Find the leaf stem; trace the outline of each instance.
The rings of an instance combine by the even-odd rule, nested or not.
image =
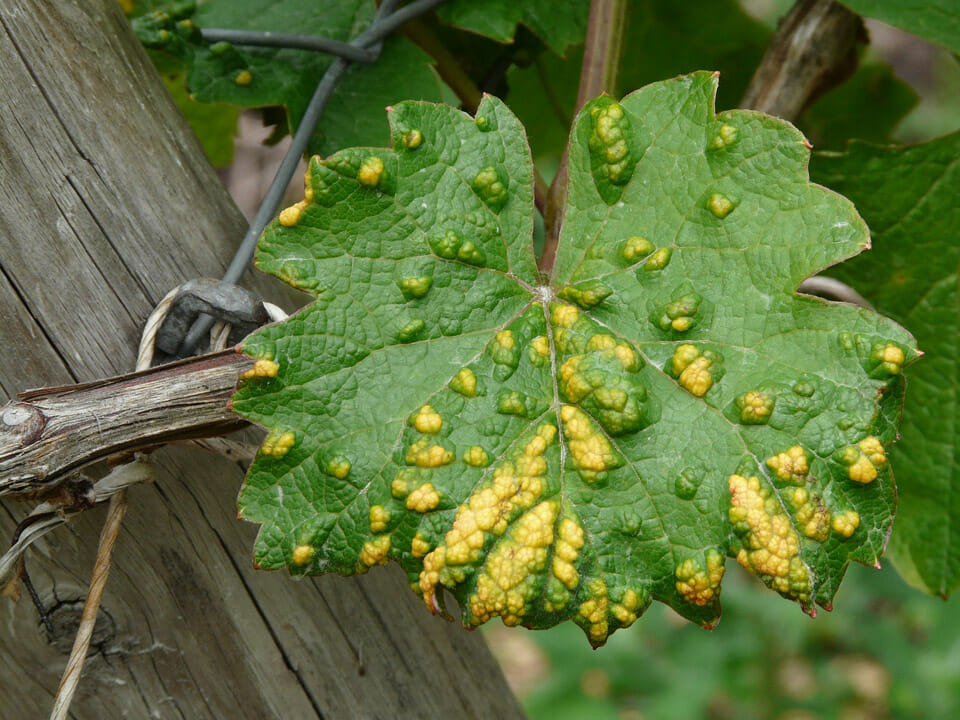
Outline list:
[[[622,53],[624,32],[626,24],[627,0],[592,0],[587,30],[585,48],[574,116],[591,99],[604,92],[615,94]],[[539,268],[542,274],[548,276],[552,273],[555,262],[566,197],[568,177],[568,147],[564,152],[557,172],[547,194],[544,216],[546,229],[544,249],[539,262]]]

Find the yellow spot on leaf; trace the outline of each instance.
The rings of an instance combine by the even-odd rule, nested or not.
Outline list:
[[[672,254],[671,248],[661,248],[652,254],[644,265],[644,271],[654,271],[663,269],[670,261]]]
[[[454,459],[454,453],[440,445],[436,444],[430,444],[429,438],[421,438],[410,447],[406,456],[406,463],[410,465],[415,465],[426,468],[433,468],[442,466],[451,463]]]
[[[773,470],[777,478],[783,481],[795,484],[803,484],[809,471],[807,456],[802,447],[794,446],[787,450],[769,458],[766,461],[767,466]]]
[[[335,457],[329,461],[326,468],[326,472],[330,475],[339,479],[345,479],[351,470],[351,463],[342,457]]]
[[[723,149],[732,145],[738,140],[739,133],[737,129],[731,125],[723,124],[720,128],[710,145],[712,149]]]
[[[496,616],[501,616],[506,625],[517,625],[527,611],[527,605],[537,594],[539,577],[546,565],[549,547],[553,541],[553,527],[559,506],[554,500],[541,503],[521,516],[507,537],[500,541],[488,556],[482,571],[478,577],[476,593],[469,598],[469,607],[472,624],[481,624]]]
[[[860,522],[860,517],[858,513],[852,510],[848,510],[834,515],[831,523],[833,531],[842,537],[847,538],[851,537],[859,526]]]
[[[420,532],[417,532],[412,541],[411,552],[414,557],[422,557],[428,553],[431,548],[429,543]]]
[[[737,404],[740,408],[740,416],[741,422],[748,424],[766,424],[769,420],[771,414],[775,404],[774,397],[767,393],[759,391],[750,391],[737,399]]]
[[[251,84],[253,78],[252,73],[248,70],[244,70],[237,74],[234,80],[235,84],[239,86],[246,86]]]
[[[436,590],[439,584],[452,587],[466,578],[464,566],[479,562],[487,535],[501,536],[506,532],[509,520],[518,512],[532,507],[543,491],[547,465],[543,455],[556,438],[557,428],[552,425],[546,424],[541,426],[512,462],[504,462],[494,469],[492,479],[474,493],[458,508],[452,528],[447,532],[443,542],[425,557],[420,579],[420,589],[428,607],[437,611]]]
[[[427,512],[436,508],[440,501],[439,494],[431,483],[425,483],[412,491],[406,498],[406,505],[407,509],[423,513]]]
[[[695,345],[684,344],[677,347],[671,361],[672,374],[678,377],[679,384],[696,397],[703,397],[710,389],[714,382],[714,369],[716,356],[711,353],[702,353]]]
[[[628,263],[633,263],[650,254],[655,250],[654,244],[642,236],[632,236],[626,240],[621,251],[621,255]]]
[[[285,227],[293,227],[297,225],[303,212],[307,206],[307,201],[301,201],[283,210],[280,214],[278,219],[281,225]]]
[[[899,374],[905,361],[905,355],[901,347],[893,343],[888,343],[884,345],[878,345],[874,347],[873,358],[885,371],[891,375]]]
[[[884,448],[879,439],[873,436],[869,436],[855,446],[849,446],[842,451],[841,458],[842,462],[848,466],[848,475],[850,479],[863,484],[868,484],[877,478],[879,469],[886,464],[886,457]]]
[[[261,453],[275,459],[279,459],[286,455],[289,450],[294,446],[296,438],[294,432],[286,432],[279,434],[271,432],[265,439],[261,448]]]
[[[241,374],[239,379],[246,380],[256,378],[272,378],[277,376],[279,368],[277,363],[268,359],[260,359],[255,361],[253,368]]]
[[[439,432],[442,426],[442,417],[429,405],[424,405],[413,418],[413,424],[417,431],[426,434],[434,434]]]
[[[690,603],[697,606],[706,606],[719,596],[721,582],[725,571],[724,558],[715,548],[709,548],[705,554],[705,559],[689,557],[680,562],[677,567],[675,573],[677,580],[675,584],[677,591]]]
[[[300,566],[306,565],[312,560],[315,555],[316,550],[312,545],[304,544],[295,547],[292,554],[292,560],[295,565]]]
[[[488,453],[481,446],[473,446],[464,453],[463,459],[466,464],[476,467],[485,467],[489,464],[490,460]]]
[[[729,477],[729,486],[731,497],[729,519],[742,543],[737,559],[742,566],[759,576],[766,585],[786,596],[808,602],[811,586],[809,571],[799,557],[799,537],[776,497],[772,497],[769,488],[762,485],[757,477],[746,478],[736,474]]]
[[[362,566],[369,567],[386,564],[391,546],[391,539],[390,535],[380,535],[365,543],[361,551],[359,559]]]
[[[512,331],[508,329],[497,332],[496,337],[497,345],[506,350],[513,350],[515,346],[515,339]]]
[[[420,146],[423,138],[421,131],[418,129],[414,129],[403,134],[402,139],[404,146],[409,149],[414,149]]]
[[[592,642],[601,642],[607,637],[608,631],[607,615],[609,607],[609,602],[606,585],[602,579],[591,580],[587,587],[591,596],[579,606],[579,611],[581,616],[590,623],[589,635]]]
[[[378,185],[381,179],[384,169],[384,163],[379,157],[372,156],[365,159],[361,165],[357,175],[358,181],[364,185],[371,187]]]
[[[551,321],[555,326],[568,329],[572,327],[580,317],[580,311],[575,307],[571,305],[553,304],[551,307]]]
[[[369,514],[369,523],[371,533],[381,533],[386,530],[389,523],[390,517],[389,511],[380,505],[375,505],[370,507]]]
[[[477,379],[475,373],[469,368],[462,368],[450,383],[451,389],[458,393],[467,397],[475,397],[477,390]]]
[[[716,217],[722,219],[729,215],[735,208],[734,203],[725,195],[718,193],[714,193],[708,198],[707,207]]]
[[[592,482],[605,477],[605,471],[619,467],[622,463],[606,436],[598,429],[586,413],[573,405],[564,405],[561,410],[564,434],[574,464],[585,481]]]
[[[537,336],[531,341],[531,345],[535,353],[539,356],[543,358],[549,357],[549,344],[547,336]]]

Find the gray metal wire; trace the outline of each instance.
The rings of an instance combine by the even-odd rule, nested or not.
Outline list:
[[[288,150],[250,226],[223,277],[226,282],[237,283],[251,263],[259,236],[277,213],[286,188],[293,176],[300,158],[305,152],[316,125],[336,87],[349,67],[350,60],[339,56],[327,70],[321,79],[302,118]],[[374,59],[379,57],[381,41],[407,22],[442,4],[446,0],[417,0],[396,11],[399,0],[383,0],[370,27],[351,41],[349,45],[372,54]],[[194,323],[181,345],[178,355],[185,356],[205,337],[213,323],[213,318],[202,314]]]
[[[377,58],[368,50],[354,46],[349,43],[329,38],[310,35],[254,31],[248,31],[210,28],[212,29],[201,29],[201,35],[204,41],[212,43],[225,42],[241,45],[288,48],[316,51],[334,55],[354,62],[369,63]]]

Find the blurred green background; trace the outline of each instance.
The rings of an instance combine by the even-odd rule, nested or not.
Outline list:
[[[732,563],[724,579],[722,621],[710,632],[688,623],[657,602],[632,627],[614,634],[606,646],[592,651],[579,627],[569,624],[538,632],[491,625],[486,636],[532,720],[689,720],[697,717],[724,720],[774,719],[779,720],[923,718],[927,720],[952,720],[960,715],[960,597],[944,602],[906,586],[891,566],[879,571],[853,565],[836,598],[835,609],[810,619],[794,604],[782,600]]]

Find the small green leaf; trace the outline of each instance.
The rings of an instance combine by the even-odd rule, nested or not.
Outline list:
[[[513,39],[516,26],[523,23],[559,55],[564,55],[568,46],[583,42],[589,9],[589,0],[527,0],[523,2],[508,0],[489,0],[479,3],[474,0],[450,0],[439,7],[437,13],[442,20],[457,27],[488,37],[499,42],[509,42]]]
[[[716,75],[700,73],[649,86],[617,102],[605,96],[586,104],[572,131],[569,192],[554,276],[543,285],[532,254],[532,166],[522,127],[500,101],[486,96],[477,111],[484,125],[449,107],[404,102],[391,110],[392,150],[353,149],[309,162],[305,200],[284,212],[259,241],[258,266],[311,292],[317,301],[287,320],[247,337],[242,350],[259,360],[234,397],[234,410],[272,430],[267,445],[252,466],[239,501],[241,516],[262,524],[255,551],[259,565],[298,573],[359,572],[394,559],[430,609],[441,612],[444,587],[457,598],[468,627],[494,618],[538,628],[573,619],[596,646],[634,621],[655,598],[706,627],[717,622],[725,557],[734,557],[770,587],[812,612],[814,603],[829,605],[850,560],[875,563],[893,520],[894,492],[884,446],[893,440],[902,384],[899,372],[888,372],[887,347],[913,360],[913,339],[894,323],[864,310],[795,294],[803,278],[866,247],[868,232],[848,201],[808,182],[804,138],[787,123],[752,112],[713,113]],[[627,161],[603,154],[615,128],[628,148]],[[433,278],[419,297],[403,292],[405,278]]]
[[[348,41],[371,24],[375,10],[373,0],[323,1],[283,0],[208,0],[195,8],[191,3],[169,2],[132,22],[139,38],[148,47],[177,57],[187,65],[187,84],[193,98],[203,103],[224,103],[249,108],[281,106],[286,109],[290,133],[295,131],[322,75],[334,60],[330,55],[302,50],[239,46],[224,42],[209,45],[201,40],[199,27],[312,34]],[[403,37],[395,34],[385,41],[378,61],[369,65],[353,64],[333,94],[308,148],[311,153],[328,154],[347,145],[380,144],[389,136],[381,115],[384,107],[403,99],[441,100],[441,85],[432,68],[432,59]]]
[[[949,595],[960,583],[960,499],[953,491],[960,482],[956,460],[960,444],[955,425],[960,401],[958,390],[960,299],[957,288],[960,257],[956,228],[960,227],[960,168],[960,132],[931,142],[902,148],[877,147],[856,142],[843,155],[817,155],[812,167],[815,179],[851,197],[872,228],[874,250],[830,273],[853,285],[884,311],[914,330],[927,357],[908,373],[909,387],[901,429],[902,441],[891,453],[897,467],[898,512],[889,552],[901,573],[913,584],[937,595]],[[874,350],[873,365],[883,371],[885,347]]]
[[[865,16],[877,19],[940,44],[955,53],[960,53],[960,7],[955,0],[897,0],[893,3],[889,0],[842,0],[842,2],[856,12]]]

